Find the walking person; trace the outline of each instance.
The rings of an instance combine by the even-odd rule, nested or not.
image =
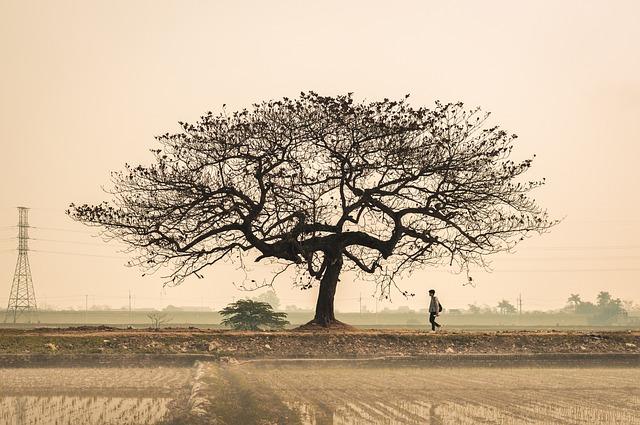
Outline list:
[[[435,332],[437,327],[438,328],[442,326],[435,321],[436,318],[442,310],[442,307],[438,299],[435,295],[435,289],[429,290],[429,295],[431,298],[429,308],[429,322],[431,323],[432,331]]]

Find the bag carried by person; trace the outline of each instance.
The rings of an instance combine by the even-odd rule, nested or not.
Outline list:
[[[443,308],[440,302],[438,300],[438,311],[441,312],[443,311]]]

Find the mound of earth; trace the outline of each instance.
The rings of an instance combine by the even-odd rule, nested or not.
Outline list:
[[[397,330],[367,330],[353,329],[347,325],[327,329],[306,324],[299,330],[253,332],[188,328],[150,329],[77,328],[20,330],[16,329],[0,329],[0,362],[32,357],[89,355],[104,359],[116,355],[169,355],[194,356],[211,359],[327,359],[346,358],[361,359],[383,357],[427,357],[435,355],[503,354],[516,355],[541,354],[640,354],[640,331],[595,332],[521,331],[481,332],[447,332],[431,333],[423,331]]]
[[[322,332],[345,331],[358,331],[358,329],[352,326],[336,320],[332,322],[326,326],[321,325],[312,321],[293,329],[292,331],[301,331]]]

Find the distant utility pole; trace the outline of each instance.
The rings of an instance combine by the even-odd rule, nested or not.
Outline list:
[[[88,295],[85,295],[85,324],[88,324]]]
[[[28,219],[28,208],[24,207],[18,207],[19,217],[18,230],[18,256],[7,308],[4,321],[6,323],[10,316],[13,316],[13,323],[16,323],[19,316],[23,313],[27,313],[31,322],[31,316],[37,314],[37,306],[28,257],[28,238],[29,240],[28,231],[29,226]]]
[[[521,316],[522,312],[522,296],[523,295],[519,294],[518,299],[518,305],[519,313]]]
[[[132,326],[132,312],[131,314],[132,309],[131,296],[131,292],[129,289],[129,297],[128,295],[129,305],[128,309],[129,311],[129,318],[130,326]]]
[[[375,324],[378,325],[378,297],[376,293],[375,300]]]
[[[359,313],[362,314],[362,296],[360,292],[359,299]]]

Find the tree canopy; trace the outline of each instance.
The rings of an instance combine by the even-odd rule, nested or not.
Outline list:
[[[623,303],[620,298],[614,298],[608,291],[602,291],[597,294],[596,303],[581,301],[579,294],[572,294],[568,302],[576,302],[575,307],[575,313],[589,315],[591,316],[590,321],[595,324],[603,324],[612,323],[621,318],[625,317],[628,313],[623,306]]]
[[[574,308],[574,311],[577,311],[578,307],[582,302],[582,300],[579,294],[575,294],[571,293],[567,301],[569,304],[573,304]]]
[[[517,311],[516,307],[507,300],[505,299],[504,299],[499,302],[497,306],[501,313],[502,314],[511,314],[516,312]]]
[[[71,205],[69,215],[83,222],[104,227],[106,234],[127,242],[138,255],[134,264],[153,270],[170,264],[169,284],[178,284],[190,275],[201,276],[204,269],[224,259],[242,263],[247,259],[276,262],[276,275],[292,266],[297,272],[296,284],[304,288],[321,285],[314,322],[325,325],[334,321],[333,301],[340,274],[346,270],[356,271],[361,278],[372,278],[380,294],[387,296],[396,286],[399,278],[418,268],[447,264],[463,269],[474,263],[485,267],[486,255],[509,250],[531,232],[543,232],[554,224],[528,194],[544,181],[521,181],[521,175],[531,167],[531,159],[516,162],[510,158],[516,136],[487,123],[488,116],[479,109],[468,110],[460,103],[437,103],[431,108],[409,106],[408,99],[356,102],[350,94],[331,97],[302,92],[298,98],[267,101],[233,113],[206,114],[195,124],[181,123],[182,131],[157,137],[162,148],[153,151],[156,161],[150,166],[126,166],[124,171],[112,174],[111,201],[96,205]]]
[[[271,289],[253,298],[255,301],[259,301],[268,303],[274,310],[278,310],[280,306],[280,300],[274,290]]]

